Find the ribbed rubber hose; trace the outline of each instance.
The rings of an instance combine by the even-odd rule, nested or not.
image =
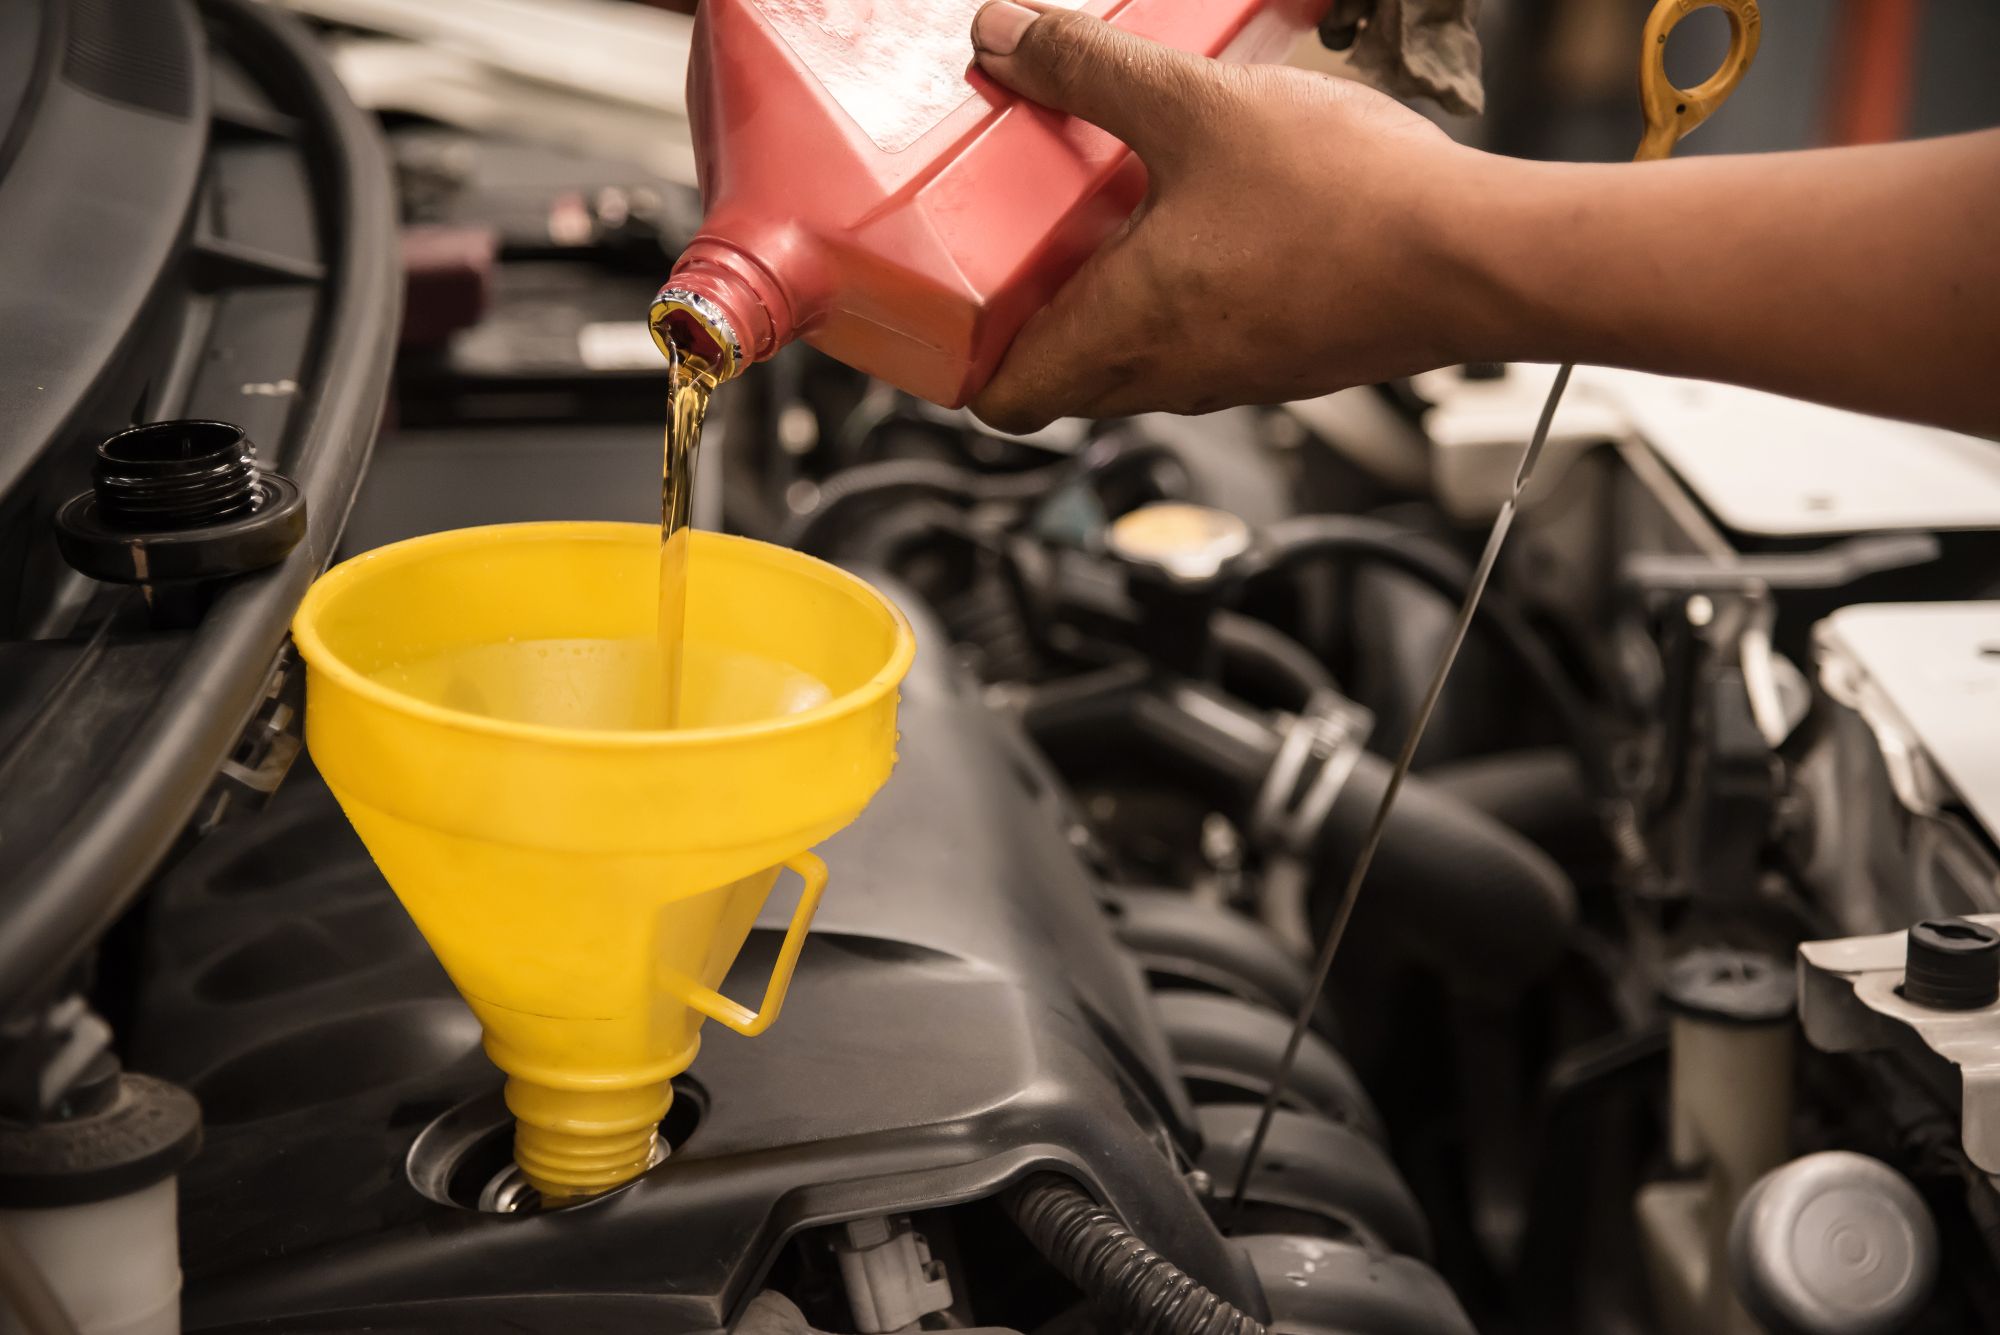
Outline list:
[[[1072,1181],[1054,1174],[1037,1174],[1010,1191],[1005,1199],[1010,1215],[1036,1250],[1130,1335],[1268,1335],[1263,1324],[1220,1297],[1146,1246],[1113,1212],[1100,1205]]]

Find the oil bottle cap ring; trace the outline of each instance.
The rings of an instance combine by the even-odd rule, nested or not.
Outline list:
[[[652,303],[649,320],[652,335],[663,356],[672,360],[674,354],[669,345],[684,355],[701,359],[719,381],[731,379],[743,368],[741,342],[731,322],[720,306],[709,298],[685,288],[663,287]]]

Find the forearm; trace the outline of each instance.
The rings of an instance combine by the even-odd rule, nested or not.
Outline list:
[[[1465,275],[1467,355],[1483,358],[1588,362],[1730,382],[1985,434],[2000,434],[2000,131],[1911,144],[1639,165],[1534,164],[1477,156],[1456,188],[1461,205],[1444,218],[1445,246]]]

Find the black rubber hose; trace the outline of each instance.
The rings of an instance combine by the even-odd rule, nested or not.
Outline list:
[[[1395,524],[1364,516],[1307,514],[1268,527],[1266,569],[1274,571],[1321,556],[1362,559],[1400,570],[1455,602],[1465,597],[1471,571],[1456,553],[1422,535]],[[1477,609],[1474,622],[1517,662],[1549,704],[1578,755],[1593,789],[1604,799],[1621,793],[1605,749],[1604,741],[1586,702],[1550,649],[1504,597],[1489,590]]]
[[[1540,849],[1501,823],[1413,775],[1401,790],[1357,908],[1356,933],[1368,927],[1383,931],[1460,992],[1511,996],[1546,974],[1567,947],[1576,914],[1575,890],[1564,871]],[[1313,916],[1316,935],[1358,854],[1389,777],[1390,762],[1371,754],[1362,756],[1326,816],[1314,846]]]
[[[1007,1210],[1035,1249],[1090,1299],[1093,1305],[1130,1335],[1266,1335],[1265,1325],[1220,1297],[1149,1248],[1126,1227],[1115,1213],[1100,1205],[1071,1180],[1046,1172],[1029,1178],[1006,1195]]]
[[[1107,437],[1090,443],[1079,455],[1033,469],[1002,473],[983,473],[938,460],[922,459],[894,459],[858,465],[834,474],[822,483],[814,507],[790,520],[779,533],[779,544],[810,552],[827,524],[855,500],[904,492],[958,501],[1024,503],[1042,498],[1069,482],[1098,478],[1116,468],[1143,461],[1178,461],[1172,449],[1160,443]]]
[[[1296,712],[1302,711],[1315,695],[1338,690],[1330,672],[1305,646],[1268,623],[1237,613],[1219,609],[1212,617],[1209,631],[1221,653],[1225,685],[1243,697]]]
[[[1424,770],[1424,777],[1432,786],[1513,829],[1576,874],[1580,868],[1608,872],[1616,863],[1617,852],[1602,825],[1576,758],[1564,747],[1548,747],[1495,753],[1454,761]]]
[[[1540,978],[1565,950],[1575,915],[1575,891],[1564,871],[1533,843],[1494,819],[1412,774],[1393,809],[1357,911],[1356,932],[1385,932],[1458,990],[1483,995],[1514,995]],[[1115,757],[1128,766],[1178,775],[1240,818],[1251,813],[1283,740],[1262,713],[1210,690],[1186,686],[1167,690],[1138,673],[1115,670],[1039,689],[1022,713],[1030,734],[1060,769],[1071,770]],[[1363,753],[1309,843],[1315,908],[1324,909],[1351,867],[1388,779],[1390,763],[1375,753]]]
[[[970,544],[978,541],[969,529],[963,512],[939,500],[927,499],[896,508],[839,549],[837,556],[841,563],[852,568],[879,568],[900,573],[901,560],[910,550],[918,548],[942,535],[956,537]]]
[[[1025,501],[1044,494],[1062,482],[1075,468],[1071,460],[1018,473],[984,475],[936,459],[897,459],[859,465],[837,473],[822,482],[813,508],[789,520],[778,534],[778,544],[810,552],[831,521],[849,504],[863,497],[877,498],[901,492],[967,502],[980,500]]]

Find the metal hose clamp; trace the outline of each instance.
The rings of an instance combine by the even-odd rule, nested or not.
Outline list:
[[[1261,842],[1271,842],[1296,855],[1305,853],[1363,753],[1375,720],[1370,710],[1335,694],[1321,692],[1290,722],[1253,808],[1250,831]]]

